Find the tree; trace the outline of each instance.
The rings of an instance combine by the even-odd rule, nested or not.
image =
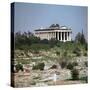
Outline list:
[[[76,35],[75,40],[75,42],[78,43],[81,41],[81,33],[80,32]]]
[[[81,44],[85,44],[86,42],[85,37],[83,33],[83,29],[82,31],[81,38]]]
[[[31,47],[29,46],[35,43],[39,43],[40,42],[40,38],[39,37],[35,37],[31,32],[26,33],[28,32],[20,33],[22,32],[19,32],[15,33],[15,48],[20,49],[25,49],[29,47]]]
[[[56,39],[52,38],[49,40],[49,43],[50,47],[54,47],[57,43],[58,41]]]
[[[81,34],[80,32],[76,35],[75,40],[75,42],[78,43],[85,44],[86,42],[85,37],[83,33],[83,29]]]

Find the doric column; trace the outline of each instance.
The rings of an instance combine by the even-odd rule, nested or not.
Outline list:
[[[53,33],[51,31],[51,38],[53,38]]]
[[[49,32],[47,33],[48,35],[48,41],[49,39]]]
[[[50,39],[50,31],[49,33],[49,41]]]
[[[51,38],[51,31],[50,33],[50,40]]]
[[[52,31],[52,38],[54,38],[54,33]]]
[[[58,41],[59,39],[59,35],[60,35],[58,31]]]
[[[69,35],[69,31],[68,34],[68,41],[70,41]]]
[[[62,32],[60,33],[61,39],[62,42]]]
[[[55,33],[55,40],[56,38],[56,31]]]
[[[68,40],[68,31],[66,35],[67,35],[67,42]]]
[[[69,41],[71,41],[71,32],[69,32]]]
[[[55,40],[56,38],[56,31],[55,33]]]
[[[59,34],[59,42],[61,40],[60,35],[60,31]]]
[[[51,38],[53,38],[53,32],[51,32]]]
[[[55,38],[55,35],[53,31],[53,38]]]
[[[53,31],[52,33],[52,39],[53,37]]]
[[[55,34],[56,35],[54,31],[54,37],[55,39],[56,37]]]
[[[48,34],[49,35],[47,31],[47,39],[49,40]]]
[[[50,33],[50,40],[51,38],[51,31]]]
[[[54,39],[55,37],[55,31],[54,33]]]
[[[50,31],[49,33],[49,41],[50,39]]]
[[[68,32],[68,39],[70,42],[70,32]]]
[[[64,43],[65,41],[65,31],[64,33]]]

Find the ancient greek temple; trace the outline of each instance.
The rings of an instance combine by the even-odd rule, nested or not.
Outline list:
[[[64,42],[69,41],[71,41],[71,36],[72,32],[71,28],[69,28],[65,26],[60,26],[57,24],[53,24],[48,28],[42,28],[35,30],[35,35],[36,37],[40,37],[41,41],[42,39],[46,39],[51,40],[49,39],[53,38],[60,41]]]

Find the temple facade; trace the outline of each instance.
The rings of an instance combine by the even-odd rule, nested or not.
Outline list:
[[[64,42],[69,41],[71,41],[71,36],[72,32],[71,28],[69,28],[65,26],[60,26],[57,24],[53,24],[48,28],[42,28],[35,30],[35,35],[36,37],[40,37],[41,41],[42,39],[46,39],[51,40],[49,39],[53,38],[60,41]]]

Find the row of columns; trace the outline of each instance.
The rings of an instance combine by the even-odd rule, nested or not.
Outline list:
[[[54,38],[58,40],[66,42],[64,41],[71,41],[71,32],[49,32],[49,36],[48,39]]]
[[[51,38],[55,38],[57,40],[65,42],[67,41],[71,41],[71,32],[67,31],[69,32],[40,32],[36,34],[36,36],[41,38],[42,39],[46,39],[50,40]]]

